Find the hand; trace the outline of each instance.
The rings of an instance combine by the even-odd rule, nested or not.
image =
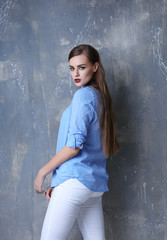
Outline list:
[[[40,170],[37,175],[34,181],[34,187],[35,191],[39,194],[43,194],[44,192],[44,190],[42,188],[45,178],[45,176],[43,175],[41,170]]]
[[[54,189],[49,186],[46,192],[45,191],[45,195],[48,201],[49,200],[50,200],[53,190]]]

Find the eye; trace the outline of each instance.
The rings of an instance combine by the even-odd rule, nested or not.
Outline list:
[[[70,71],[74,71],[74,67],[70,67],[72,66],[69,67]]]
[[[83,70],[87,67],[84,66],[79,67],[80,70]]]

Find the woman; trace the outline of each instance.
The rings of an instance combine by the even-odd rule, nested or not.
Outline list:
[[[72,102],[63,114],[61,119],[58,137],[56,155],[44,166],[40,169],[34,182],[34,188],[36,192],[41,194],[45,192],[42,188],[46,175],[53,171],[51,186],[45,194],[48,200],[50,200],[47,212],[45,218],[42,231],[41,240],[65,240],[76,219],[82,234],[85,240],[105,240],[104,225],[101,199],[104,192],[108,190],[107,184],[108,176],[106,169],[106,157],[118,151],[119,147],[116,136],[115,126],[112,102],[105,80],[105,75],[103,67],[101,63],[99,55],[96,49],[89,45],[84,45],[75,46],[70,53],[68,58],[70,71],[73,80],[78,89],[74,95]]]

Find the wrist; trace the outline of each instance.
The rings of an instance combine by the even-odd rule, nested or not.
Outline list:
[[[39,171],[39,175],[43,178],[45,178],[47,174],[46,173],[44,167],[42,167]]]

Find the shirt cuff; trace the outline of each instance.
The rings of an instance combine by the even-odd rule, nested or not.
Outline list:
[[[75,134],[68,134],[68,138],[67,141],[66,146],[70,147],[74,149],[78,148],[82,149],[83,147],[83,143],[84,139],[83,136],[82,136],[78,134],[73,135]]]

